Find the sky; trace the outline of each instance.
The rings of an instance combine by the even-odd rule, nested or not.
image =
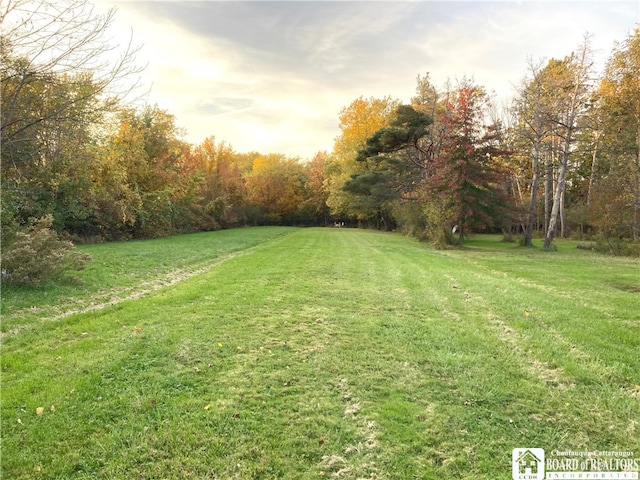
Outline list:
[[[98,8],[117,7],[111,41],[125,44],[133,33],[133,43],[143,46],[137,55],[139,64],[147,64],[141,79],[149,89],[143,100],[174,115],[178,127],[185,129],[184,139],[195,145],[211,135],[240,152],[278,153],[307,160],[320,151],[331,151],[339,132],[339,111],[359,97],[392,98],[408,103],[415,92],[418,76],[427,74],[437,88],[466,76],[495,94],[500,103],[506,103],[525,75],[529,58],[538,61],[564,57],[580,47],[586,34],[590,34],[596,67],[601,70],[617,41],[622,42],[640,22],[640,1],[426,1],[170,1],[94,0]]]

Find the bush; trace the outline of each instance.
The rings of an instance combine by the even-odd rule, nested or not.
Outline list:
[[[503,243],[514,243],[519,240],[512,232],[504,232],[501,241]]]
[[[427,232],[434,248],[439,249],[445,249],[450,248],[453,244],[453,234],[450,227],[453,223],[453,213],[450,207],[444,201],[437,199],[431,199],[424,205],[423,210],[428,227]]]
[[[634,241],[617,237],[609,237],[602,235],[596,236],[595,250],[601,253],[605,253],[617,256],[640,257],[640,241]]]
[[[623,254],[626,256],[632,257],[636,257],[640,258],[640,241],[627,241],[629,242],[625,242],[623,249]]]
[[[89,254],[77,251],[72,242],[59,239],[57,233],[51,229],[53,222],[53,215],[48,215],[37,220],[25,231],[16,233],[14,240],[2,256],[1,263],[2,280],[7,283],[36,286],[47,280],[62,279],[69,270],[82,270],[91,258]]]

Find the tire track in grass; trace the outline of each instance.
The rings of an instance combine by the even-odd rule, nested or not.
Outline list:
[[[597,354],[589,350],[589,342],[584,345],[572,340],[571,334],[581,323],[574,323],[566,334],[562,330],[563,325],[555,323],[556,304],[563,311],[575,313],[592,307],[580,301],[580,292],[541,283],[537,278],[520,280],[517,275],[489,268],[462,255],[432,252],[410,266],[403,263],[402,250],[390,253],[385,248],[374,245],[368,249],[371,262],[379,263],[378,273],[386,278],[390,293],[399,297],[394,311],[399,312],[404,304],[418,304],[428,307],[420,313],[451,322],[452,336],[458,331],[486,335],[489,344],[501,349],[503,358],[511,357],[515,369],[520,371],[531,385],[536,384],[544,388],[537,393],[546,391],[556,398],[555,403],[566,402],[567,407],[550,414],[549,421],[578,423],[578,410],[571,399],[577,391],[581,410],[593,413],[596,425],[605,422],[603,414],[610,400],[602,400],[608,395],[612,403],[623,401],[626,393],[612,385],[610,377],[615,367],[599,359]],[[336,452],[335,456],[329,457],[326,461],[334,466],[336,477],[354,478],[343,469],[355,468],[358,459]],[[542,314],[539,331],[520,329],[518,325],[531,307],[535,309],[525,321],[535,322],[537,312]],[[584,372],[586,382],[601,384],[596,397],[588,399],[581,398],[583,387],[581,377]],[[368,456],[384,466],[385,452],[371,451]],[[374,315],[386,308],[384,304],[369,306],[370,313]],[[631,434],[637,428],[636,423],[628,422],[622,427]],[[575,432],[586,439],[589,426]],[[545,419],[534,412],[530,417],[538,423]],[[402,286],[405,275],[407,288],[393,288]],[[434,261],[436,256],[450,261]],[[619,417],[614,421],[624,423],[624,419]],[[381,420],[383,435],[386,424]],[[544,321],[544,315],[550,315],[549,321]],[[554,405],[553,400],[544,405]],[[549,349],[543,346],[548,341]],[[414,297],[417,292],[422,298]]]
[[[488,278],[495,279],[502,279],[506,282],[516,282],[524,287],[544,294],[550,297],[556,297],[574,302],[575,304],[584,306],[598,312],[599,315],[608,318],[615,318],[615,314],[606,310],[604,306],[599,305],[593,298],[593,294],[598,293],[591,290],[585,290],[575,289],[567,291],[561,291],[555,286],[519,276],[513,272],[507,272],[493,268],[480,262],[475,256],[461,256],[456,259],[461,260],[473,267],[479,272],[484,273]],[[444,254],[452,257],[452,253],[446,252]],[[482,278],[482,274],[478,273],[476,278]]]
[[[330,383],[332,396],[338,397],[338,402],[343,403],[341,421],[346,422],[354,428],[355,438],[342,444],[336,449],[323,455],[318,465],[321,474],[324,478],[374,480],[390,478],[383,466],[388,463],[387,454],[380,441],[382,430],[373,413],[368,411],[367,402],[371,400],[367,391],[360,391],[352,385],[349,379],[355,374],[346,363],[337,367],[336,376]],[[379,247],[377,234],[358,231],[345,230],[337,232],[329,232],[333,243],[334,274],[339,283],[346,277],[358,276],[367,286],[355,291],[348,287],[345,291],[351,293],[338,301],[353,308],[354,316],[351,321],[357,323],[356,317],[367,316],[378,317],[380,305],[367,305],[356,303],[365,299],[360,296],[364,292],[374,297],[385,294],[375,286],[370,285],[370,279],[374,278],[382,271],[391,278],[400,274],[387,253]]]
[[[575,386],[561,366],[554,367],[544,362],[532,355],[531,351],[525,351],[521,345],[525,344],[526,337],[502,319],[491,307],[485,296],[474,294],[464,287],[461,281],[448,274],[444,275],[451,284],[452,291],[456,292],[466,302],[481,312],[488,321],[485,325],[491,332],[498,339],[521,361],[517,362],[529,375],[547,385],[564,391]],[[481,284],[486,285],[502,276],[499,272],[490,272],[496,276],[475,273],[474,276]],[[570,343],[556,331],[554,337],[554,341],[564,344]],[[571,353],[584,360],[590,357],[576,348]],[[482,269],[480,264],[473,264]]]
[[[485,298],[488,293],[474,294],[462,286],[464,282],[456,280],[452,275],[445,275],[452,287],[466,302],[483,312],[483,316],[487,319],[486,328],[508,348],[518,359],[517,364],[530,376],[537,379],[543,384],[550,388],[556,389],[562,392],[576,388],[576,383],[572,377],[562,365],[548,363],[535,355],[534,350],[522,347],[529,341],[529,336],[513,327],[498,314],[490,305],[490,301]],[[562,346],[567,358],[575,361],[578,365],[603,384],[610,383],[613,372],[613,367],[602,363],[570,340],[558,330],[544,321],[540,321],[536,325],[543,329],[545,337],[553,344]],[[485,273],[474,273],[473,277],[486,287],[494,282],[506,277],[496,270],[488,272],[484,266],[470,261]],[[639,398],[640,389],[631,387],[621,389],[618,393],[623,396]],[[570,301],[574,300],[569,294],[550,289],[547,294],[560,300]],[[527,288],[540,289],[540,285],[533,282],[518,282]],[[525,318],[529,318],[530,312],[523,311]]]
[[[611,419],[610,404],[628,403],[628,396],[638,398],[637,393],[634,389],[617,388],[611,384],[612,367],[601,362],[572,343],[560,332],[544,322],[540,322],[543,334],[549,344],[562,346],[563,354],[568,362],[576,362],[580,369],[584,369],[597,386],[592,396],[584,397],[582,392],[584,388],[579,379],[566,368],[561,359],[557,362],[549,363],[543,359],[544,352],[535,346],[535,340],[529,333],[520,331],[509,323],[509,319],[492,307],[493,298],[491,292],[498,286],[490,284],[501,279],[501,275],[494,278],[490,275],[474,274],[483,286],[482,292],[466,288],[464,279],[447,276],[447,280],[451,282],[457,295],[470,305],[486,322],[478,323],[487,333],[497,339],[514,358],[513,365],[521,371],[535,383],[544,386],[549,396],[557,398],[556,403],[564,404],[564,408],[550,410],[546,407],[529,413],[529,418],[537,424],[562,425],[564,441],[570,434],[574,448],[587,448],[593,440],[588,432],[596,425],[608,423],[610,432],[617,421],[621,432],[632,437],[637,434],[637,421],[623,415]],[[585,427],[575,430],[572,426],[581,424],[584,412],[588,412],[593,421]],[[557,295],[558,300],[567,299],[561,295]]]
[[[367,289],[373,293],[379,288],[380,295],[368,296],[381,300],[367,304],[360,308],[361,313],[372,320],[372,325],[393,329],[406,318],[408,322],[433,321],[433,318],[441,318],[440,324],[452,324],[457,335],[466,325],[462,312],[450,304],[443,274],[446,268],[435,261],[431,251],[416,263],[415,258],[405,255],[413,252],[414,245],[407,251],[403,240],[391,245],[382,245],[376,241],[365,242],[366,238],[376,240],[381,237],[346,237],[344,241],[350,240],[359,244],[351,250],[359,253],[348,261],[358,264],[363,273],[362,279],[377,278],[376,287]],[[360,394],[349,384],[347,371],[332,385],[343,397],[345,403],[343,417],[353,423],[358,439],[323,457],[322,466],[329,478],[353,478],[372,479],[395,478],[386,468],[393,469],[396,446],[387,444],[384,439],[393,434],[394,422],[382,417],[385,408],[364,389]],[[397,389],[409,391],[413,388],[421,389],[429,376],[415,361],[415,353],[399,354],[399,358],[392,361],[388,354],[404,346],[410,348],[410,344],[400,344],[394,342],[406,340],[402,334],[396,338],[386,337],[389,343],[385,343],[383,334],[370,341],[384,340],[376,349],[385,358],[383,369],[390,375],[388,392]],[[430,417],[435,409],[435,404],[429,400],[421,413]],[[359,383],[368,381],[360,379]],[[359,333],[356,327],[354,333]],[[415,465],[409,468],[419,468]]]
[[[340,455],[332,454],[322,456],[322,468],[327,469],[331,472],[331,478],[357,478],[361,480],[370,480],[385,478],[377,466],[378,462],[378,451],[380,447],[378,440],[379,432],[379,427],[376,421],[361,411],[360,398],[356,396],[347,378],[342,378],[335,382],[334,387],[342,397],[345,407],[343,417],[353,422],[359,438],[358,442],[344,447]]]
[[[231,260],[254,252],[266,246],[282,240],[286,236],[277,238],[262,244],[230,253],[203,265],[194,265],[190,267],[174,269],[138,283],[134,285],[116,288],[96,294],[84,299],[76,299],[74,303],[48,308],[44,316],[39,316],[35,322],[22,324],[0,334],[0,339],[14,337],[25,331],[35,328],[39,324],[58,321],[74,315],[95,312],[129,301],[138,299],[163,289],[173,286],[197,276],[208,272]],[[12,314],[12,321],[23,320],[29,316],[41,313],[45,309],[27,308]]]
[[[521,345],[527,340],[527,336],[512,328],[505,322],[492,309],[487,308],[488,327],[492,334],[507,346],[519,360],[517,364],[528,375],[537,380],[551,390],[556,390],[567,397],[566,406],[576,401],[572,392],[579,388],[574,380],[561,365],[553,365],[541,360],[530,350],[523,349]],[[572,344],[556,330],[549,326],[545,326],[545,332],[552,342],[565,346],[569,356],[575,359],[604,385],[610,382],[611,371],[609,367],[596,361],[588,354]],[[640,389],[629,387],[611,391],[607,394],[618,398],[629,397],[640,399]],[[595,398],[584,403],[584,410],[589,411],[593,417],[600,415],[602,407]],[[636,433],[638,422],[629,418],[626,427],[626,431],[632,438]],[[531,418],[538,422],[544,421],[544,417],[537,413],[531,415]],[[550,417],[545,421],[553,421]],[[610,416],[610,411],[605,413]],[[580,417],[575,420],[579,421]]]

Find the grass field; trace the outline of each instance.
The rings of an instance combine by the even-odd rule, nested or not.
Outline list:
[[[309,479],[313,478],[378,479],[511,479],[511,451],[517,447],[583,451],[640,451],[640,260],[607,257],[576,249],[571,242],[560,242],[556,253],[499,243],[499,237],[478,236],[463,250],[438,251],[401,235],[346,229],[249,228],[147,241],[82,247],[94,255],[81,286],[50,286],[41,290],[3,289],[2,402],[2,479]]]

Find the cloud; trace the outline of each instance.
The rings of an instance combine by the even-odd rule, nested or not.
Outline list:
[[[436,86],[465,75],[473,77],[477,83],[506,97],[524,74],[527,57],[563,57],[576,48],[585,32],[592,32],[594,47],[604,59],[612,49],[614,39],[623,40],[636,21],[640,20],[637,2],[533,2],[529,1],[465,2],[394,2],[264,1],[166,2],[119,2],[118,23],[133,27],[136,38],[144,42],[141,59],[150,62],[144,77],[153,85],[148,101],[168,110],[188,132],[188,140],[197,143],[212,134],[241,151],[279,152],[309,158],[318,150],[330,150],[338,133],[338,111],[359,96],[391,96],[407,102],[414,93],[416,76],[428,72]]]
[[[254,107],[254,103],[251,99],[243,98],[213,97],[195,106],[194,111],[195,113],[209,116],[216,116],[233,114],[250,110]]]

